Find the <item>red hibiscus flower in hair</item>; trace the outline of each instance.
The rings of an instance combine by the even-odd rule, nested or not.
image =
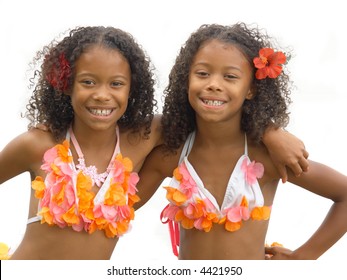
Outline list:
[[[55,89],[60,91],[64,91],[67,90],[68,86],[68,80],[71,75],[71,71],[69,63],[64,54],[65,53],[63,53],[59,55],[59,63],[54,65],[48,73],[46,77],[51,86]]]
[[[253,58],[253,62],[255,66],[258,70],[256,71],[255,75],[257,79],[265,79],[266,77],[273,78],[277,78],[280,74],[282,71],[282,66],[286,61],[286,57],[283,52],[275,52],[273,49],[269,48],[264,48],[259,51],[259,57]]]

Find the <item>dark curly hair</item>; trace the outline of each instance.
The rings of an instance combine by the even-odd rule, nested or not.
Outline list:
[[[95,26],[97,27],[78,27],[70,31],[69,34],[60,41],[54,40],[37,53],[32,65],[37,65],[42,62],[40,69],[35,71],[34,76],[31,80],[31,85],[34,89],[26,108],[27,110],[25,115],[30,121],[28,128],[34,127],[39,123],[43,123],[47,125],[52,132],[56,140],[62,140],[65,136],[66,132],[74,117],[74,113],[71,103],[70,97],[67,93],[71,91],[74,79],[74,71],[76,62],[83,52],[94,45],[100,45],[110,49],[114,49],[120,52],[127,60],[131,69],[131,85],[127,109],[125,113],[117,123],[122,128],[130,129],[134,132],[139,132],[144,127],[144,137],[148,137],[151,123],[157,103],[154,97],[154,87],[155,83],[152,64],[148,56],[141,47],[130,34],[119,29],[111,27]]]
[[[195,55],[203,44],[207,41],[216,39],[229,44],[235,45],[245,56],[254,69],[253,77],[256,70],[253,63],[253,58],[259,56],[259,49],[267,47],[274,48],[274,44],[270,43],[271,38],[256,27],[252,28],[243,23],[239,23],[229,26],[224,26],[215,24],[207,25],[202,25],[196,32],[192,33],[186,42],[181,48],[169,76],[169,83],[164,92],[165,98],[163,109],[163,116],[162,121],[165,145],[168,150],[172,152],[181,146],[185,141],[188,135],[196,129],[195,113],[188,101],[189,74],[191,65]],[[252,84],[253,91],[255,96],[250,100],[245,100],[243,106],[243,110],[241,122],[241,127],[249,136],[254,141],[259,142],[264,132],[265,128],[271,124],[278,127],[285,127],[288,123],[289,119],[288,106],[291,101],[289,97],[290,93],[290,83],[288,74],[284,72],[275,79],[268,78],[260,80],[254,78]]]

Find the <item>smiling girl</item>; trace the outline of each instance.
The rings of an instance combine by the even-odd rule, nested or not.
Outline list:
[[[23,172],[30,172],[32,183],[28,222],[24,238],[10,259],[109,259],[120,236],[127,232],[134,217],[133,204],[140,200],[136,194],[137,174],[146,156],[161,140],[160,128],[158,118],[154,118],[154,82],[149,59],[130,34],[112,27],[86,27],[73,29],[60,43],[54,41],[37,54],[36,62],[43,60],[41,68],[34,77],[35,85],[33,94],[27,107],[27,116],[30,121],[29,130],[11,141],[0,153],[0,184]],[[44,123],[48,127],[49,132],[33,128],[39,123]]]
[[[331,208],[321,225],[305,244],[292,251],[278,246],[264,250],[264,246],[271,212],[279,180],[281,176],[267,150],[261,142],[261,136],[268,125],[272,123],[279,126],[285,126],[289,120],[287,108],[289,102],[290,86],[289,77],[283,69],[286,58],[285,54],[278,50],[274,50],[270,37],[262,33],[257,27],[251,28],[241,22],[232,26],[204,25],[191,35],[182,48],[170,73],[170,82],[167,88],[162,120],[164,137],[164,147],[158,147],[148,156],[141,170],[139,187],[142,197],[148,196],[145,192],[157,187],[165,177],[173,177],[165,187],[169,203],[161,213],[162,221],[169,224],[174,253],[181,259],[265,259],[266,255],[272,259],[317,259],[340,239],[347,231],[347,177],[324,165],[313,161],[309,161],[310,168],[298,178],[288,169],[288,181],[333,201]]]

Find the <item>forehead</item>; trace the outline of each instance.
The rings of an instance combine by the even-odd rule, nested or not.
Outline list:
[[[197,52],[195,56],[193,61],[196,62],[200,60],[208,59],[213,61],[222,63],[222,62],[226,63],[231,62],[245,64],[249,65],[249,61],[245,55],[241,50],[236,44],[228,43],[215,39],[203,43]]]
[[[84,67],[87,68],[95,68],[100,66],[106,68],[110,67],[114,67],[118,68],[121,67],[130,68],[128,61],[117,49],[112,49],[101,46],[92,46],[84,51],[81,55],[76,62],[76,68]]]

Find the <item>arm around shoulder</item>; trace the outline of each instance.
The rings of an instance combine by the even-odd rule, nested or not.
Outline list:
[[[298,176],[307,171],[309,166],[309,162],[307,159],[309,155],[305,148],[304,143],[294,135],[280,128],[277,128],[273,126],[269,126],[266,130],[263,136],[263,142],[268,150],[270,155],[273,162],[280,174],[283,182],[287,182],[287,174],[286,167],[289,167],[296,176]]]
[[[178,154],[168,154],[164,151],[163,146],[158,146],[148,155],[139,173],[140,180],[137,186],[139,191],[138,194],[141,200],[133,206],[138,209],[146,203],[152,196],[156,191],[162,182],[166,177],[171,177],[176,166],[178,161]]]

